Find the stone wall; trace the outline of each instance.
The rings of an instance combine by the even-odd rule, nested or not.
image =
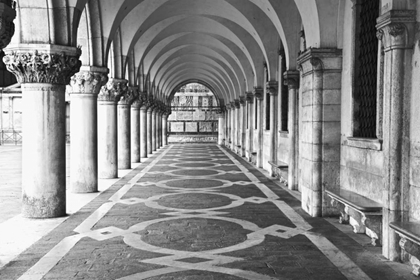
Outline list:
[[[211,92],[200,92],[185,90],[185,89],[181,92],[176,93],[172,102],[172,113],[168,118],[168,139],[169,143],[188,142],[216,142],[218,139],[218,118],[219,108],[217,104],[217,100]]]

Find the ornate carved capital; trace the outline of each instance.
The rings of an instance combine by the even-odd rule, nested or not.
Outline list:
[[[129,87],[128,91],[131,91],[134,97],[133,101],[131,105],[133,108],[141,109],[140,108],[142,105],[142,101],[138,87]]]
[[[99,94],[102,87],[107,83],[108,79],[108,68],[96,67],[82,66],[79,72],[72,76],[70,80],[70,89],[71,87],[70,93],[75,94]]]
[[[98,100],[101,101],[105,101],[118,102],[118,101],[123,94],[127,91],[127,80],[118,79],[110,78],[106,84],[102,87],[98,96]]]
[[[235,99],[234,101],[234,105],[238,110],[240,107],[240,100],[239,99]]]
[[[298,89],[299,87],[299,80],[300,76],[298,71],[293,71],[289,70],[289,71],[284,72],[284,84],[288,86],[289,89]]]
[[[126,87],[126,89],[121,95],[121,97],[118,103],[118,105],[128,105],[128,106],[132,105],[132,104],[138,96],[138,93],[137,88],[133,87]]]
[[[269,81],[269,83],[268,81],[266,85],[267,91],[268,91],[270,95],[275,96],[279,95],[278,94],[278,82],[276,81]]]
[[[250,103],[248,104],[253,104],[254,100],[254,96],[252,92],[246,92],[246,102]]]
[[[382,15],[377,19],[378,39],[382,40],[386,52],[387,50],[398,48],[412,48],[414,44],[415,27],[416,17],[416,11],[412,10],[391,10],[386,13]]]
[[[4,50],[5,54],[3,60],[8,70],[15,75],[19,83],[23,84],[28,83],[44,83],[64,85],[69,84],[71,77],[80,70],[81,62],[79,58],[81,54],[81,49],[72,47],[53,45],[24,44],[11,47]]]
[[[262,88],[255,87],[253,92],[254,96],[255,97],[260,100],[264,99],[263,98],[263,92],[264,92]]]
[[[246,96],[241,96],[240,95],[239,100],[241,106],[245,106],[246,104]]]
[[[15,30],[15,26],[13,22],[16,16],[15,5],[16,7],[16,2],[14,1],[9,0],[7,1],[0,1],[0,50],[4,48],[10,43],[11,39],[14,34]]]

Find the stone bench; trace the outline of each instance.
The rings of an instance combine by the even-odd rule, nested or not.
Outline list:
[[[401,239],[400,240],[399,244],[403,252],[402,257],[402,261],[405,262],[409,261],[412,265],[413,269],[412,273],[419,277],[420,273],[420,223],[406,222],[390,222],[390,227],[397,232]]]
[[[268,162],[271,166],[271,170],[272,170],[273,177],[277,178],[279,181],[287,186],[288,170],[288,164],[284,162],[280,161],[274,162],[270,161]]]
[[[351,191],[341,189],[338,191],[334,191],[326,190],[327,195],[331,197],[331,204],[339,210],[341,214],[339,222],[343,224],[349,224],[352,226],[355,233],[364,233],[370,237],[374,246],[380,246],[382,235],[382,205],[370,199]]]

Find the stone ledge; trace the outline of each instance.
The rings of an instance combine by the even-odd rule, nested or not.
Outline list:
[[[344,145],[346,145],[350,147],[353,147],[363,149],[367,149],[371,150],[382,151],[382,140],[377,139],[359,138],[353,137],[349,137],[344,141]]]

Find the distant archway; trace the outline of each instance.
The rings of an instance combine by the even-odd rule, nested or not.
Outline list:
[[[168,141],[170,143],[190,143],[213,142],[217,142],[218,132],[218,113],[220,109],[219,103],[215,95],[210,88],[200,83],[189,83],[182,86],[178,87],[172,98],[171,105],[172,114],[168,118],[168,132],[169,136]]]

